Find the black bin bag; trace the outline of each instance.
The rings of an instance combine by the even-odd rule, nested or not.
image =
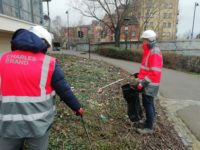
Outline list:
[[[142,119],[143,117],[142,109],[141,106],[139,97],[139,93],[136,88],[136,86],[130,84],[126,84],[121,87],[122,88],[123,96],[127,103],[127,111],[129,119],[133,122],[136,122]]]

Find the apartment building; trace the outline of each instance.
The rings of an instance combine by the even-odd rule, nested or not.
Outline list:
[[[152,29],[156,31],[158,35],[158,39],[161,40],[175,40],[176,38],[177,28],[179,11],[178,7],[179,3],[179,0],[141,0],[140,3],[141,10],[140,19],[139,17],[140,22],[141,32],[147,29]]]
[[[43,24],[43,17],[42,0],[0,0],[0,53],[10,50],[10,40],[12,36],[13,32],[20,28],[24,28],[26,29],[35,24]]]
[[[82,43],[80,42],[84,43],[88,42],[89,31],[90,29],[90,25],[79,25],[81,26],[69,27],[70,28],[63,27],[63,30],[65,34],[64,38],[66,42],[66,44],[69,44],[69,46],[73,46],[77,43]],[[79,37],[79,32],[82,32],[82,36],[84,37]]]
[[[126,40],[129,41],[136,41],[138,40],[139,32],[139,23],[137,19],[134,15],[129,15],[126,17],[125,18],[129,20],[127,21],[125,21],[123,25],[121,27],[120,37],[120,41],[122,41],[122,42]],[[92,43],[109,42],[114,42],[115,38],[114,34],[110,29],[109,27],[105,25],[101,22],[97,21],[93,21],[92,24],[92,25],[93,41]],[[107,24],[111,24],[110,19],[106,14],[103,19],[103,21],[107,23]],[[116,18],[116,16],[117,15],[113,14],[113,17]]]
[[[104,42],[107,40],[104,35],[106,30],[105,28],[103,29],[104,26],[103,26],[101,22],[94,20],[93,19],[91,26],[91,31],[92,35],[91,42],[93,44],[97,43]],[[109,38],[108,36],[107,38]]]
[[[175,40],[176,38],[178,20],[179,10],[178,11],[179,0],[133,0],[130,5],[132,6],[131,10],[126,18],[130,18],[129,19],[128,23],[123,23],[125,24],[121,27],[120,40],[121,41],[126,41],[124,40],[133,41],[137,41],[139,38],[141,33],[145,30],[150,29],[155,30],[158,35],[158,39],[161,40]],[[114,40],[114,33],[112,33],[110,29],[101,23],[97,21],[93,21],[92,25],[93,33],[94,38],[93,43],[106,42],[113,42]],[[110,19],[106,14],[103,19],[104,22],[110,23]],[[117,15],[113,14],[113,18]]]

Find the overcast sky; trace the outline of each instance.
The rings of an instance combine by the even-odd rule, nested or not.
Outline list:
[[[59,16],[61,17],[64,24],[65,25],[67,25],[67,16],[65,12],[68,11],[69,13],[69,18],[70,26],[78,25],[81,21],[82,24],[88,24],[90,23],[92,19],[90,18],[83,17],[78,11],[73,8],[79,0],[53,0],[49,3],[50,9],[50,14],[51,18],[56,18],[54,17]],[[193,17],[194,11],[194,6],[195,2],[198,2],[200,5],[200,0],[179,0],[179,7],[180,13],[178,17],[179,18],[178,31],[178,35],[182,35],[188,32],[191,32],[192,28]],[[200,6],[196,7],[196,17],[195,21],[194,32],[195,34],[200,33]],[[43,4],[44,12],[47,13],[47,9],[45,1]]]

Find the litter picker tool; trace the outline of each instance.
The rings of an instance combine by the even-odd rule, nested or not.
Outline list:
[[[89,142],[90,146],[90,150],[94,150],[92,144],[92,143],[90,139],[89,135],[86,128],[85,122],[82,116],[81,117],[81,121],[83,125],[84,130],[87,136],[87,138]]]
[[[98,93],[102,93],[104,89],[115,84],[124,80],[130,77],[129,75],[128,77],[124,78],[118,80],[108,84],[98,89]]]

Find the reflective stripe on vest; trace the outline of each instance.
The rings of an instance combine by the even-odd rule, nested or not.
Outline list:
[[[48,101],[51,97],[55,95],[55,91],[54,90],[51,94],[34,97],[28,96],[3,96],[2,98],[2,95],[0,101],[2,101],[2,103],[14,103],[12,102],[19,103],[28,103],[26,102],[31,103],[35,103]],[[28,102],[27,100],[28,98]]]
[[[29,115],[15,114],[16,115],[12,114],[4,115],[0,114],[0,120],[5,121],[33,121],[45,118],[45,117],[53,111],[55,111],[55,105],[53,108],[47,111],[41,113],[37,113]]]
[[[161,72],[161,69],[156,67],[150,67],[149,69],[148,64],[149,58],[151,54],[158,54],[159,55],[160,54],[160,50],[156,48],[154,49],[150,52],[149,53],[147,57],[145,62],[145,66],[141,66],[142,69],[147,70],[152,70]]]
[[[48,73],[50,61],[50,57],[49,56],[45,56],[42,67],[41,79],[40,82],[41,96],[45,96],[46,94],[46,90],[45,89]]]
[[[152,81],[152,80],[147,77],[144,78],[144,79],[149,82],[150,82],[149,85],[155,86],[159,86],[159,83],[156,83]]]
[[[141,68],[148,71],[151,70],[160,72],[163,71],[159,68],[155,67],[148,67],[141,65],[140,68]]]
[[[55,59],[50,57],[50,56],[45,55],[43,59],[43,63],[41,64],[40,81],[39,85],[41,94],[38,96],[22,96],[2,95],[1,99],[0,100],[0,136],[5,137],[19,138],[28,137],[39,137],[45,134],[45,133],[51,124],[52,124],[55,113],[55,99],[54,101],[55,91],[51,91],[48,95],[46,89],[48,76],[53,74],[48,71],[53,70],[54,70],[55,63]],[[54,66],[50,65],[53,62]],[[1,63],[0,65],[2,65],[2,61]]]

